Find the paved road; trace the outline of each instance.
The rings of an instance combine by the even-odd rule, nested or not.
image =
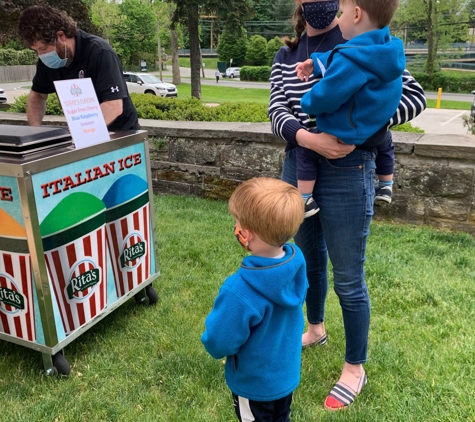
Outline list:
[[[434,109],[427,109],[419,116],[411,121],[412,125],[419,127],[427,133],[442,134],[454,134],[467,135],[467,128],[463,126],[463,122],[462,115],[469,114],[470,105],[467,104],[467,111],[456,110]],[[25,82],[7,83],[2,83],[1,86],[5,91],[8,103],[12,103],[16,97],[29,92],[30,81]],[[219,84],[222,86],[269,89],[269,83],[249,82],[242,82],[238,79],[234,79],[220,78]],[[450,100],[471,102],[474,96],[470,94],[458,94],[442,93],[442,99]],[[202,84],[216,84],[213,69],[205,69],[205,79],[202,79]],[[189,83],[190,72],[190,68],[180,68],[182,82]],[[163,81],[172,82],[171,70],[167,69],[162,72]],[[426,92],[427,99],[436,99],[438,94],[434,92]]]

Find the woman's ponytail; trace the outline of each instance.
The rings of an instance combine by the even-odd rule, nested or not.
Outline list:
[[[292,17],[292,21],[295,23],[294,28],[296,35],[292,40],[287,37],[283,38],[283,41],[291,50],[297,46],[300,40],[302,34],[306,28],[306,22],[303,16],[302,12],[302,8],[299,3],[296,8]]]

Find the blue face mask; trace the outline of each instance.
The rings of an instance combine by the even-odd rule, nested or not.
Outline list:
[[[61,59],[56,51],[56,41],[55,43],[55,49],[52,51],[47,53],[41,54],[38,56],[41,61],[48,67],[52,69],[57,69],[61,68],[65,66],[67,62],[67,57],[63,59]],[[66,45],[65,47],[65,54],[66,52]]]
[[[328,27],[333,21],[339,9],[339,0],[331,0],[329,1],[319,1],[306,3],[302,3],[303,12],[302,15],[308,25],[315,29],[324,29]]]

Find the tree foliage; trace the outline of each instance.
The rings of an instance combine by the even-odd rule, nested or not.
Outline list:
[[[118,47],[114,43],[117,34],[121,25],[126,18],[121,12],[118,5],[115,1],[105,0],[96,0],[91,3],[90,12],[92,22],[100,29],[105,40],[108,41],[114,48]]]
[[[280,38],[276,36],[272,39],[268,41],[266,51],[266,56],[268,63],[266,64],[272,65],[273,60],[277,52],[284,44],[281,38]]]
[[[262,0],[258,1],[254,1],[253,6],[256,11],[256,14],[252,20],[245,25],[249,35],[260,35],[269,40],[276,36],[293,35],[293,25],[291,22],[291,18],[295,9],[295,3],[288,0]]]
[[[230,32],[225,31],[220,35],[219,43],[217,47],[217,51],[219,60],[228,63],[233,58],[233,65],[239,66],[243,65],[246,56],[247,46],[248,41],[246,36],[243,32],[241,36],[237,37],[231,34]]]
[[[33,5],[47,5],[67,12],[78,24],[80,28],[88,32],[100,35],[99,31],[92,23],[89,14],[88,5],[81,0],[0,0],[0,44],[3,45],[12,39],[17,38],[18,20],[21,11],[26,8]]]
[[[156,16],[152,7],[149,3],[143,3],[139,0],[124,0],[119,5],[120,13],[126,17],[120,24],[118,33],[115,39],[120,42],[121,50],[121,58],[125,64],[140,64],[141,53],[153,53],[157,52],[157,25]]]
[[[253,35],[249,40],[246,53],[246,61],[248,64],[258,66],[267,64],[266,49],[267,51],[267,41],[263,36],[259,35]]]
[[[427,59],[425,63],[425,70],[431,75],[438,70],[439,65],[437,58],[437,53],[440,48],[446,48],[449,43],[458,42],[465,42],[468,38],[468,15],[466,7],[466,2],[461,0],[402,0],[391,25],[393,30],[400,30],[395,34],[401,36],[407,43],[418,39],[428,44],[428,52]]]
[[[253,16],[254,12],[251,0],[235,0],[231,1],[213,0],[167,0],[176,4],[176,8],[173,18],[173,24],[182,23],[187,26],[190,44],[191,84],[191,95],[196,98],[201,99],[201,83],[200,79],[201,59],[199,29],[199,16],[214,16],[217,23],[224,23],[226,30],[238,36],[242,33],[242,28],[245,21]]]

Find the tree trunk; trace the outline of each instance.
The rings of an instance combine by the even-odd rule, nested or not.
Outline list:
[[[191,6],[190,4],[188,11],[188,25],[190,49],[191,77],[191,96],[201,100],[201,83],[200,78],[201,58],[199,34],[199,15],[198,4]]]
[[[428,55],[425,67],[427,72],[429,76],[432,76],[435,70],[438,43],[437,40],[437,29],[438,31],[437,19],[436,0],[427,0],[427,17],[428,39]]]
[[[171,29],[171,39],[172,61],[172,83],[176,85],[180,85],[181,83],[181,78],[179,66],[178,55],[178,38],[177,33],[175,29]]]

